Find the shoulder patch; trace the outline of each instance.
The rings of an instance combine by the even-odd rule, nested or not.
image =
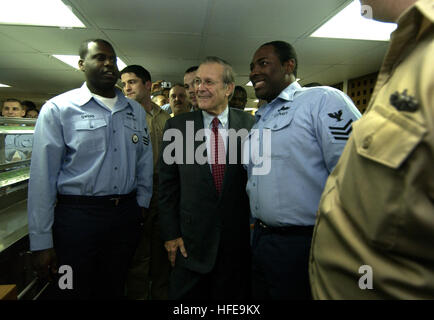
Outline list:
[[[329,127],[330,132],[336,141],[337,140],[348,140],[349,137],[352,130],[352,126],[351,125],[353,121],[351,118],[344,126],[336,127]]]

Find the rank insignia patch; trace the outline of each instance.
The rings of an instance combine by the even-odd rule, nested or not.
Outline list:
[[[329,127],[330,131],[330,132],[333,136],[335,140],[348,140],[351,132],[352,131],[352,127],[351,125],[353,121],[351,118],[345,125],[346,126],[338,127]]]
[[[342,114],[343,114],[342,110],[337,111],[339,112],[329,113],[328,112],[328,116],[331,118],[333,118],[336,119],[339,123],[342,119]]]
[[[135,134],[133,134],[132,138],[132,142],[135,144],[137,144],[139,140],[139,137]]]
[[[419,102],[414,97],[407,95],[407,89],[405,89],[402,94],[397,91],[390,96],[390,104],[394,106],[398,111],[402,111],[413,112],[417,111],[419,107]]]
[[[144,145],[149,145],[149,137],[147,136],[143,136],[143,141]]]

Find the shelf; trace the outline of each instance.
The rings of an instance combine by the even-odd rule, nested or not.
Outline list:
[[[30,172],[30,168],[28,167],[24,167],[26,168],[23,168],[11,171],[8,171],[0,173],[0,188],[24,181],[28,179],[29,179]]]
[[[27,205],[27,200],[22,200],[6,208],[2,208],[0,211],[0,252],[6,249],[24,237],[28,234],[28,228]]]

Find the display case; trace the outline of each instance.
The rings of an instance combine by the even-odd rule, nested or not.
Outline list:
[[[16,284],[18,295],[21,299],[34,288],[38,280],[32,270],[29,248],[27,217],[27,194],[34,128],[37,119],[15,118],[8,118],[0,117],[0,284]]]

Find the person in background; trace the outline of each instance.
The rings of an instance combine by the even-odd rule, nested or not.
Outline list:
[[[166,120],[170,118],[170,115],[163,111],[161,108],[151,101],[150,92],[152,82],[150,73],[144,68],[138,65],[131,65],[124,68],[121,72],[121,79],[124,93],[127,97],[136,101],[141,104],[146,113],[146,119],[152,144],[153,154],[154,173],[153,178],[153,194],[151,200],[148,214],[145,218],[144,231],[140,241],[131,265],[127,282],[127,296],[132,299],[142,299],[165,300],[168,296],[168,286],[170,267],[163,241],[160,236],[157,218],[158,214],[158,167],[157,162],[162,139],[162,134]]]
[[[143,215],[151,200],[153,168],[152,151],[145,111],[140,104],[125,97],[115,86],[119,78],[116,53],[110,43],[101,39],[83,41],[80,47],[79,69],[84,73],[86,80],[82,87],[67,92],[51,99],[43,106],[35,128],[28,194],[28,223],[30,247],[39,278],[50,278],[54,280],[54,298],[81,299],[123,298],[127,271],[142,231]],[[68,289],[62,290],[57,285],[57,272],[70,272],[72,283],[66,284]]]
[[[191,111],[195,111],[199,109],[195,93],[194,82],[195,77],[198,66],[192,66],[185,71],[184,78],[184,86],[188,96],[191,106]]]
[[[309,274],[314,299],[401,299],[405,300],[424,299],[434,299],[434,254],[432,247],[434,240],[434,76],[432,70],[434,63],[434,4],[432,0],[362,0],[363,12],[370,12],[375,20],[398,23],[398,27],[393,33],[371,100],[363,117],[353,125],[353,132],[334,171],[330,175],[321,198],[311,251]]]
[[[26,112],[25,117],[28,118],[37,118],[39,114],[38,109],[37,111],[36,105],[31,101],[28,100],[20,102],[25,106],[26,109]]]
[[[245,89],[241,86],[236,86],[234,92],[234,94],[232,98],[229,102],[229,106],[235,108],[242,110],[244,110],[245,107],[247,103],[247,93]]]
[[[26,112],[25,108],[18,99],[12,98],[10,98],[5,101],[4,101],[2,109],[2,116],[5,117],[10,117],[21,118],[25,116],[25,112]]]
[[[157,104],[160,108],[164,105],[168,103],[168,100],[164,95],[157,92],[157,93],[153,95],[152,100],[155,104]]]
[[[186,91],[183,84],[178,83],[174,85],[170,91],[169,99],[170,107],[171,111],[172,109],[171,117],[173,117],[183,113],[191,111],[190,110],[189,105],[189,101],[186,94]]]

